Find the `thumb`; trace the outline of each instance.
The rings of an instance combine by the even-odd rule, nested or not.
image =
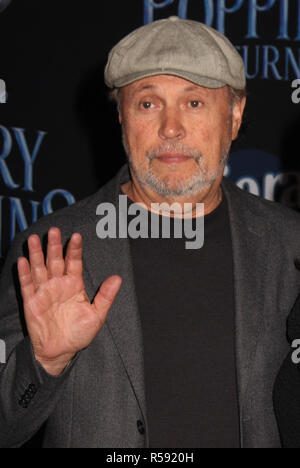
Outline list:
[[[119,290],[122,282],[122,278],[116,275],[115,275],[106,279],[102,284],[100,288],[93,301],[93,305],[94,305],[97,312],[101,317],[103,323],[109,310],[112,305]]]

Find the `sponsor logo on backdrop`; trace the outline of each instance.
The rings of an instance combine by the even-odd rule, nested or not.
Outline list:
[[[34,136],[30,131],[26,132],[25,129],[15,127],[9,128],[0,125],[0,180],[4,185],[7,192],[11,193],[11,196],[0,195],[0,258],[3,254],[3,238],[8,238],[10,244],[13,240],[17,231],[23,231],[28,228],[31,224],[37,221],[39,217],[52,213],[58,200],[63,202],[63,205],[70,205],[75,202],[74,196],[68,191],[62,188],[55,188],[50,191],[41,200],[35,199],[35,185],[37,177],[36,164],[38,157],[41,153],[42,146],[47,136],[47,132],[39,130]],[[17,157],[19,160],[18,165],[18,175],[15,174],[16,164]],[[30,145],[27,134],[30,134]],[[18,196],[21,192],[22,196]]]
[[[0,13],[10,4],[12,0],[0,0]]]
[[[244,61],[247,79],[269,79],[285,81],[300,77],[300,50],[298,46],[300,38],[300,1],[290,2],[290,0],[203,0],[199,5],[199,18],[193,14],[193,19],[198,20],[218,30],[230,38],[230,34],[232,22],[238,18],[241,25],[245,24],[244,30],[241,35],[242,39],[236,46]],[[166,17],[166,8],[169,16],[171,7],[173,9],[172,13],[182,18],[189,18],[189,8],[193,1],[186,0],[166,0],[162,1],[144,0],[144,23],[148,24],[154,20]],[[261,43],[268,33],[268,43]],[[268,20],[268,28],[267,33],[265,26]],[[291,3],[293,7],[293,15],[291,11]]]
[[[249,149],[233,152],[231,154],[224,175],[226,176],[242,189],[269,200],[279,202],[293,209],[300,210],[300,172],[294,171],[287,168],[283,168],[279,157],[273,154],[257,149]]]

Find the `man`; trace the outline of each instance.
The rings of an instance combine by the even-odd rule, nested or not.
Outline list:
[[[0,374],[0,442],[2,447],[17,447],[27,440],[47,421],[44,447],[280,447],[280,437],[273,410],[272,391],[276,375],[288,351],[285,335],[285,321],[299,293],[299,274],[293,262],[299,255],[300,218],[298,214],[242,191],[222,177],[231,143],[238,135],[245,104],[245,74],[242,60],[230,42],[216,31],[200,23],[171,17],[137,29],[111,50],[104,76],[117,102],[129,167],[124,166],[114,179],[93,196],[43,219],[17,238],[8,256],[1,280],[0,338],[5,341],[9,357]],[[100,239],[98,228],[100,206],[114,205],[120,225],[119,195],[126,196],[129,214],[134,203],[142,204],[150,221],[149,238],[128,238],[121,234]],[[185,249],[185,237],[151,238],[153,204],[165,202],[164,209],[156,218],[157,223],[168,217],[173,226],[186,205],[190,210],[187,216],[196,226],[199,220],[198,203],[204,203],[204,246],[199,249]],[[17,259],[21,295],[17,293],[11,270]],[[48,233],[47,251],[43,253],[40,240]],[[29,259],[22,252],[28,241]],[[65,259],[62,250],[67,245]]]

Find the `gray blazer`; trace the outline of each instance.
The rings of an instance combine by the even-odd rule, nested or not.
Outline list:
[[[148,447],[144,385],[142,341],[128,239],[99,239],[96,235],[96,208],[99,203],[111,201],[117,205],[120,185],[129,179],[128,167],[124,166],[114,179],[92,196],[80,202],[41,219],[27,231],[18,235],[7,257],[1,278],[0,291],[0,338],[6,342],[8,358],[6,364],[0,364],[0,447],[18,447],[30,438],[47,419],[44,447],[96,447],[119,448]],[[241,447],[281,447],[280,438],[273,408],[272,394],[275,378],[281,365],[289,350],[286,334],[286,320],[300,291],[300,274],[294,264],[295,257],[300,258],[300,215],[293,211],[245,192],[224,178],[221,184],[228,202],[233,249],[236,337],[236,355],[240,424]],[[58,377],[51,376],[35,361],[30,342],[26,334],[15,272],[16,258],[23,254],[24,243],[30,233],[36,233],[43,237],[51,226],[58,226],[62,230],[65,243],[75,231],[82,233],[84,245],[84,278],[87,291],[91,301],[103,280],[114,273],[124,278],[121,289],[102,329],[89,347],[78,353],[68,368]]]

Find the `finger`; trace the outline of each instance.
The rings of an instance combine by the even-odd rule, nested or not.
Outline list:
[[[29,256],[32,277],[35,287],[37,287],[41,284],[46,282],[48,279],[48,275],[44,260],[44,256],[41,245],[41,241],[37,235],[31,235],[28,240]]]
[[[94,299],[93,304],[103,323],[105,320],[108,312],[113,303],[122,283],[122,278],[116,275],[115,275],[106,279],[101,286],[100,289]]]
[[[65,264],[63,257],[63,250],[61,236],[61,232],[58,228],[54,227],[48,231],[47,257],[47,263],[48,277],[50,278],[55,277],[59,277],[63,276],[64,272]]]
[[[74,233],[71,238],[68,244],[67,249],[65,261],[65,273],[74,276],[82,276],[82,236],[78,233]]]
[[[21,290],[23,301],[26,302],[32,297],[33,297],[35,293],[35,289],[32,278],[31,271],[29,263],[27,259],[23,257],[20,257],[17,262],[18,274]]]

